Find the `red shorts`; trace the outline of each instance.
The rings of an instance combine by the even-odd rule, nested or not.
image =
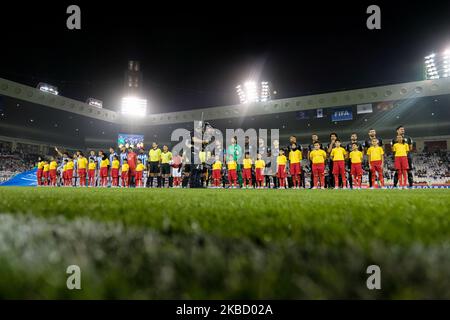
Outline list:
[[[131,177],[135,176],[136,172],[135,168],[130,168],[129,171],[129,176]]]
[[[256,180],[259,181],[263,181],[264,179],[264,173],[263,175],[264,169],[262,168],[256,168],[255,170]]]
[[[336,160],[338,161],[333,161],[333,168],[332,172],[334,175],[339,174],[344,174],[345,172],[345,161],[343,160]]]
[[[49,170],[49,174],[51,179],[52,179],[56,178],[57,174],[56,169],[51,169],[53,170]]]
[[[398,156],[400,157],[395,157],[395,163],[394,161],[395,169],[398,170],[408,170],[409,168],[409,166],[407,156]]]
[[[301,164],[299,163],[292,163],[294,164],[290,164],[290,171],[291,175],[299,175],[301,172]]]
[[[119,174],[119,170],[118,168],[115,168],[111,169],[111,176],[114,178],[118,178]]]
[[[95,177],[95,169],[89,169],[88,174],[90,178]]]
[[[102,177],[103,178],[108,176],[108,168],[106,167],[101,167],[100,170],[100,177]]]
[[[215,169],[213,170],[212,171],[212,175],[213,179],[221,179],[221,170],[219,169]]]
[[[285,171],[286,166],[284,165],[278,165],[277,177],[280,178],[285,178],[286,176],[286,169]]]
[[[244,168],[242,174],[242,178],[245,179],[251,179],[251,169],[249,168],[245,169],[247,168]]]
[[[236,169],[230,169],[232,170],[228,170],[228,177],[230,181],[236,181],[237,179],[237,173]]]
[[[78,175],[81,177],[85,177],[86,175],[86,169],[78,169]]]
[[[382,172],[382,162],[381,160],[377,160],[375,161],[371,161],[370,163],[371,167],[371,171],[374,172]]]
[[[320,175],[324,174],[325,168],[325,164],[321,163],[315,163],[317,164],[312,164],[312,169],[313,175]]]
[[[43,171],[43,174],[42,175],[44,179],[48,179],[49,175],[49,171]]]
[[[44,169],[38,169],[37,172],[37,176],[38,180],[40,178],[42,178],[43,170]]]
[[[143,171],[135,171],[135,177],[137,180],[141,180],[143,176]]]
[[[361,163],[352,163],[351,166],[351,175],[354,176],[359,176],[363,174],[362,166]]]
[[[65,171],[66,175],[66,179],[70,179],[70,181],[73,177],[73,169],[69,169]]]

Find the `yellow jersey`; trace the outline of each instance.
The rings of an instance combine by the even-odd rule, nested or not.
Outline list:
[[[232,160],[234,161],[228,161],[227,164],[228,170],[235,170],[237,169],[237,165],[236,161]]]
[[[137,164],[136,169],[137,172],[140,172],[144,170],[145,168],[145,166],[141,163],[139,164]]]
[[[42,161],[41,160],[38,164],[38,169],[41,170],[44,168],[44,162]]]
[[[49,167],[50,170],[56,170],[58,166],[56,161],[51,161]]]
[[[327,155],[325,151],[321,149],[317,150],[314,150],[310,152],[309,157],[313,164],[324,164],[327,157]]]
[[[49,170],[49,164],[44,164],[43,168],[43,172],[48,172]]]
[[[66,170],[73,170],[74,168],[74,162],[72,161],[68,161],[66,165]]]
[[[89,162],[88,166],[89,170],[95,170],[96,168],[96,163],[94,162]]]
[[[104,159],[106,160],[101,160],[100,164],[100,168],[104,168],[108,166],[109,164],[109,159]]]
[[[113,160],[112,163],[112,169],[119,169],[120,165],[120,161],[118,160]]]
[[[361,151],[357,150],[355,151],[351,151],[349,155],[350,159],[352,164],[358,164],[362,163],[363,157],[363,153]]]
[[[409,145],[405,143],[401,144],[402,143],[395,143],[392,148],[393,153],[394,151],[395,157],[402,157],[407,156],[407,154],[409,151]]]
[[[164,164],[168,164],[172,159],[172,154],[169,150],[168,152],[162,152],[160,155],[161,163]]]
[[[297,149],[297,150],[289,152],[289,162],[293,164],[298,163],[302,160],[302,153],[301,151]]]
[[[129,165],[127,164],[123,164],[122,167],[122,172],[128,172],[129,170]]]
[[[345,160],[345,156],[347,155],[347,151],[343,148],[341,147],[337,147],[333,149],[332,150],[330,154],[330,158],[331,157],[333,161],[341,161]]]
[[[213,164],[212,169],[215,170],[221,170],[222,168],[222,162],[220,161],[215,161]]]
[[[252,159],[250,159],[244,158],[243,161],[243,165],[244,169],[251,169],[253,163]]]
[[[152,162],[159,162],[161,159],[161,149],[158,148],[156,149],[151,148],[149,152],[149,161]]]
[[[256,169],[260,169],[265,168],[265,161],[261,159],[260,160],[256,160],[255,163],[255,167]]]
[[[80,157],[82,158],[79,158],[77,162],[78,164],[78,169],[86,169],[87,164],[88,162],[86,158],[84,157]]]
[[[281,155],[277,157],[277,165],[285,165],[287,163],[287,159],[285,155]]]
[[[382,159],[384,152],[383,148],[379,146],[374,147],[372,146],[367,150],[367,154],[369,158],[369,161],[378,161],[382,160]]]

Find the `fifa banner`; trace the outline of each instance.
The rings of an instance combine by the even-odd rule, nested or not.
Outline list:
[[[344,108],[334,109],[332,113],[332,117],[331,118],[332,122],[344,121],[353,120],[353,115],[351,107],[346,107],[348,108]]]
[[[37,186],[37,168],[18,174],[14,176],[8,180],[2,183],[0,183],[0,186]]]
[[[370,103],[368,104],[363,104],[357,105],[357,114],[363,114],[372,113],[373,111],[372,104]]]

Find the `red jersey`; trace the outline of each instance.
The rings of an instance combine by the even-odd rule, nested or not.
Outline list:
[[[129,152],[127,155],[127,161],[130,169],[132,170],[136,168],[137,158],[137,157],[136,153],[132,152]]]

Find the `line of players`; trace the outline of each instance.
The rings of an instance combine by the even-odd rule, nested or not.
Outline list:
[[[81,151],[76,152],[71,159],[67,153],[61,153],[56,149],[62,158],[62,163],[59,167],[55,157],[47,161],[43,160],[38,163],[38,184],[55,186],[59,184],[65,186],[80,185],[78,186],[125,187],[132,185],[138,187],[160,187],[165,185],[166,179],[171,179],[169,186],[182,187],[182,178],[190,175],[190,164],[186,163],[181,156],[172,154],[166,145],[160,150],[156,142],[147,154],[142,148],[137,155],[132,148],[122,148],[121,153],[117,154],[112,147],[108,158],[101,150],[97,157],[93,150],[87,159]],[[311,165],[311,185],[313,189],[328,186],[335,183],[343,188],[347,188],[346,165],[350,166],[349,185],[361,189],[364,153],[367,155],[369,166],[369,183],[372,188],[378,183],[384,188],[383,168],[384,162],[384,152],[381,139],[376,138],[376,131],[371,129],[364,148],[357,140],[356,134],[352,134],[350,143],[344,149],[335,133],[330,134],[330,143],[324,149],[316,134],[312,136],[313,142],[309,148],[308,159]],[[230,188],[237,188],[238,184],[245,188],[252,187],[254,179],[256,188],[263,188],[267,186],[268,177],[264,174],[267,164],[259,153],[256,160],[251,159],[250,153],[246,152],[241,166],[234,155],[229,154],[224,165],[216,155],[210,171],[214,189],[223,186],[226,179]],[[295,189],[305,186],[301,164],[303,152],[297,148],[296,136],[291,136],[289,146],[276,155],[276,187],[285,189],[287,177],[289,186]],[[404,136],[404,129],[401,125],[397,130],[397,137],[392,142],[396,171],[399,178],[401,188],[406,188],[410,166],[408,156],[412,142],[410,138]],[[331,181],[325,182],[325,167],[329,168]]]

